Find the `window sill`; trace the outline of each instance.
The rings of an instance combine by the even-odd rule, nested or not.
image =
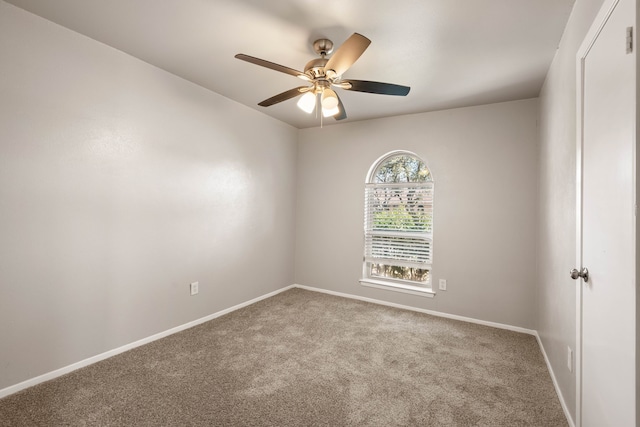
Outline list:
[[[360,279],[360,285],[375,288],[421,296],[423,297],[432,298],[437,294],[431,290],[431,289],[391,282],[366,278]]]

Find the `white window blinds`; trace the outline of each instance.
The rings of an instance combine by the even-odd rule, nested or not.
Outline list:
[[[366,185],[365,196],[365,262],[426,269],[432,265],[432,230],[433,208],[433,182],[405,183],[371,183]]]

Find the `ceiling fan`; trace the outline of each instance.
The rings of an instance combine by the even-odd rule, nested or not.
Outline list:
[[[333,41],[326,39],[320,39],[313,42],[313,48],[321,57],[312,60],[307,63],[303,72],[271,62],[244,54],[236,54],[235,58],[297,77],[307,82],[309,86],[302,86],[286,91],[260,102],[260,106],[267,107],[298,96],[302,95],[297,104],[303,111],[310,113],[318,106],[324,117],[333,117],[337,120],[342,120],[347,117],[344,106],[338,95],[332,88],[386,95],[406,96],[410,92],[410,87],[387,83],[361,80],[342,79],[343,73],[349,69],[368,47],[371,42],[368,38],[358,33],[353,33],[336,51],[330,58],[325,57],[333,52]]]

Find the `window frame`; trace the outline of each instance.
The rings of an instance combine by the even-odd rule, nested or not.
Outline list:
[[[367,173],[365,184],[364,235],[363,268],[362,277],[359,282],[364,286],[395,291],[428,297],[432,297],[436,294],[433,290],[433,212],[434,181],[432,172],[422,157],[412,152],[405,150],[396,150],[385,154],[374,162]],[[410,233],[399,231],[374,231],[369,225],[373,214],[370,203],[370,193],[373,189],[382,187],[415,188],[423,192],[430,193],[431,205],[431,222],[429,231]],[[428,262],[422,262],[418,268],[423,266],[429,270],[428,283],[422,284],[408,280],[395,278],[372,276],[371,272],[372,260],[376,257],[366,255],[374,248],[370,242],[376,237],[382,235],[394,236],[403,238],[412,236],[430,242],[422,248],[428,255]],[[399,156],[406,156],[416,159],[425,165],[430,175],[430,180],[423,182],[389,183],[375,183],[375,174],[383,164],[393,158]],[[390,265],[388,261],[394,262],[390,259],[381,259],[380,264]],[[404,263],[400,261],[400,264],[419,266],[410,262]]]

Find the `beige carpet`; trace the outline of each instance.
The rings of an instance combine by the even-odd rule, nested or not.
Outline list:
[[[378,426],[566,426],[567,424],[537,343],[533,336],[297,289],[293,289],[214,320],[23,391],[0,400],[0,426],[10,426]]]

